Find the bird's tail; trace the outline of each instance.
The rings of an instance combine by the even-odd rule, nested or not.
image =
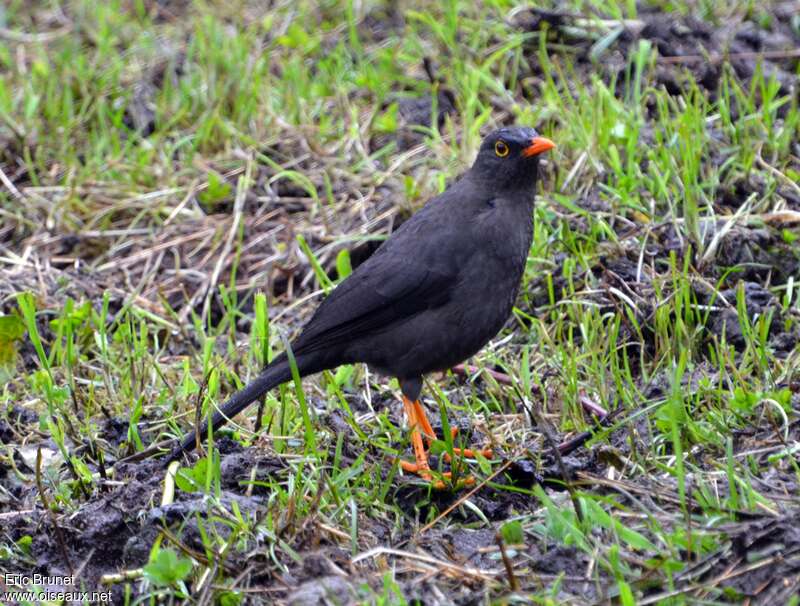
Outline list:
[[[233,395],[214,412],[211,419],[212,430],[217,430],[236,415],[273,388],[292,379],[290,364],[286,355],[281,354],[263,370],[259,376]],[[164,464],[175,460],[183,453],[192,450],[196,443],[198,434],[202,437],[208,434],[208,420],[202,424],[199,432],[196,428],[184,437],[179,445],[172,452]],[[303,376],[316,371],[309,367],[308,360],[298,357],[297,362],[299,374]]]

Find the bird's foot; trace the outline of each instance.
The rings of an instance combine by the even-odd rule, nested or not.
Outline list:
[[[436,473],[436,477],[441,478],[434,480],[434,472],[426,465],[421,468],[418,464],[403,460],[399,460],[400,467],[406,472],[418,474],[422,479],[431,483],[431,487],[437,490],[445,490],[449,485],[457,489],[475,485],[475,478],[470,475],[459,478],[454,484],[452,480],[452,472]]]
[[[487,459],[492,459],[493,455],[493,451],[489,448],[485,449],[476,449],[453,447],[453,454],[465,458],[476,459],[480,456]],[[459,431],[457,427],[451,427],[451,436],[454,441]],[[451,458],[450,453],[448,452],[443,454],[445,461],[450,462]]]
[[[429,447],[436,438],[435,433],[428,419],[424,409],[419,401],[415,401],[412,405],[415,420],[422,429],[426,441]],[[473,450],[475,449],[453,447],[453,454],[466,458],[475,459],[478,453],[485,458],[490,459],[493,457],[493,451],[489,449]],[[451,427],[451,437],[454,441],[459,431],[458,427]],[[450,462],[450,453],[445,453],[445,460]]]
[[[452,486],[452,471],[436,475],[442,479],[433,480],[434,473],[431,469],[428,460],[428,455],[423,442],[423,433],[428,446],[435,438],[435,434],[419,401],[412,402],[403,396],[403,403],[411,431],[411,436],[416,462],[399,461],[401,468],[405,471],[418,474],[422,479],[431,482],[434,489],[443,489],[447,487],[443,479],[448,479]],[[453,454],[460,457],[471,458],[477,458],[477,453],[486,458],[492,458],[492,449],[476,450],[464,448],[452,448]],[[456,488],[475,485],[475,477],[467,476],[459,479],[456,483]],[[451,437],[455,438],[459,430],[454,426],[451,430]],[[451,462],[450,452],[443,454],[446,461]]]

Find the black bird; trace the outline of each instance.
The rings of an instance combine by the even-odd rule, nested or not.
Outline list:
[[[349,363],[365,363],[382,374],[398,377],[411,432],[416,463],[400,462],[404,469],[428,479],[432,478],[421,431],[429,442],[435,436],[419,399],[424,374],[448,369],[478,352],[503,327],[515,302],[533,235],[533,206],[540,154],[556,146],[531,128],[517,126],[498,129],[485,138],[470,170],[403,224],[362,264],[324,299],[291,348],[301,377]],[[285,352],[268,365],[258,377],[224,403],[211,417],[214,430],[273,388],[291,379],[290,363]],[[170,462],[195,444],[197,431],[187,435],[170,456]],[[464,456],[474,456],[474,451],[458,449]],[[198,433],[207,434],[206,423]]]

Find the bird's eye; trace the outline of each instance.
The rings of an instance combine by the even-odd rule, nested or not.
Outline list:
[[[509,153],[509,147],[504,141],[500,140],[495,143],[495,152],[498,157],[506,157]]]

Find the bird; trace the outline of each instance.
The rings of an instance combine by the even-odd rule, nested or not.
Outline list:
[[[401,468],[442,488],[443,480],[434,480],[426,448],[436,437],[419,399],[425,375],[451,368],[474,355],[501,330],[510,315],[519,290],[533,236],[533,209],[541,154],[555,147],[555,143],[527,125],[498,128],[484,137],[471,168],[396,229],[382,244],[323,300],[298,336],[288,344],[292,356],[283,351],[252,381],[229,398],[211,415],[211,427],[214,431],[273,388],[292,379],[292,357],[300,378],[346,364],[363,363],[380,374],[398,378],[415,461],[400,461]],[[166,460],[176,460],[208,432],[208,421],[198,430],[188,433]],[[453,449],[453,453],[474,459],[472,449]],[[491,459],[491,449],[481,453]]]

